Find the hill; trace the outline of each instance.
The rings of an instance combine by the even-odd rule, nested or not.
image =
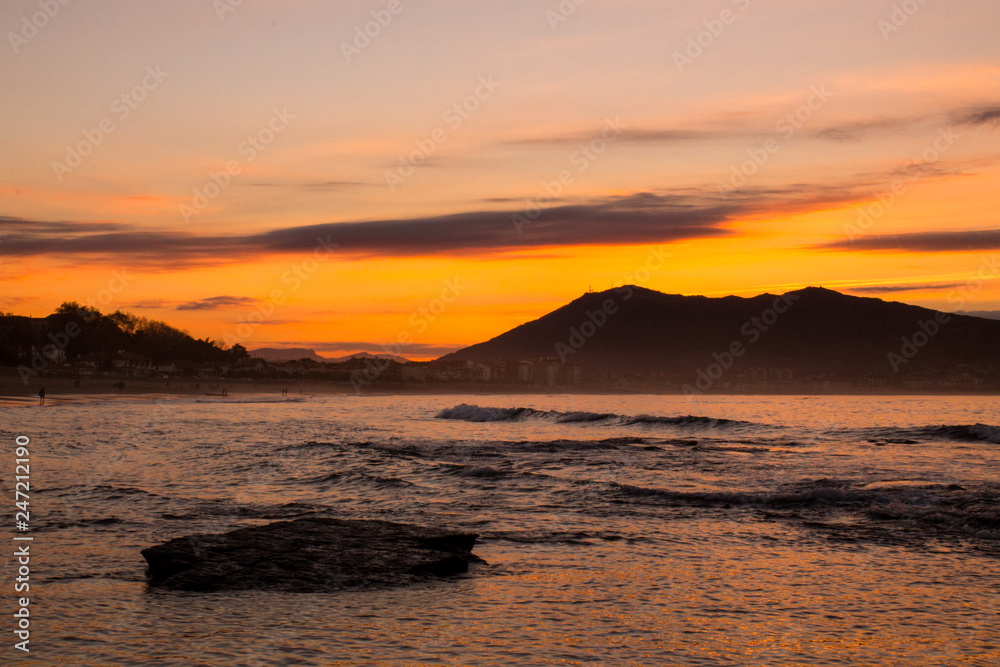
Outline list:
[[[302,348],[261,348],[250,352],[251,357],[263,359],[270,362],[296,361],[305,358],[318,362],[340,363],[349,361],[353,359],[387,359],[403,363],[408,363],[408,359],[396,355],[386,354],[373,354],[366,352],[362,352],[335,358],[321,356],[312,349]]]
[[[907,304],[846,295],[816,286],[779,295],[765,294],[750,298],[670,295],[634,286],[626,286],[603,292],[587,294],[546,315],[493,338],[443,357],[442,361],[552,360],[582,366],[586,371],[609,376],[634,375],[674,377],[681,381],[693,381],[711,370],[780,369],[798,377],[851,377],[948,374],[964,371],[995,376],[1000,369],[1000,321],[945,313]]]
[[[296,361],[305,358],[318,362],[325,362],[330,360],[318,354],[314,350],[305,348],[262,348],[249,351],[251,358],[258,358],[270,362]]]

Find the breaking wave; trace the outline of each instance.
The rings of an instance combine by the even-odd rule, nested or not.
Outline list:
[[[911,531],[927,536],[948,534],[992,541],[1000,540],[1000,512],[997,505],[997,492],[995,488],[967,489],[961,485],[913,482],[879,483],[857,486],[845,481],[822,479],[789,487],[762,491],[685,491],[612,483],[609,487],[626,499],[668,506],[712,507],[726,510],[740,508],[762,511],[768,516],[803,519],[798,510],[818,510],[807,523],[810,527],[820,527],[842,532],[851,529],[889,528],[894,531]],[[822,522],[823,517],[835,519],[829,523]],[[844,516],[853,516],[852,520],[844,521]],[[786,512],[778,516],[770,512]],[[830,510],[841,513],[831,515]]]
[[[726,427],[752,425],[751,422],[689,415],[671,417],[648,415],[629,416],[610,413],[544,411],[523,407],[509,408],[483,407],[475,405],[462,404],[440,411],[435,418],[473,422],[492,422],[538,420],[543,420],[555,423],[603,423],[623,425],[635,425],[656,424],[676,426],[709,427]]]
[[[966,441],[985,441],[1000,444],[1000,426],[996,426],[977,423],[969,426],[943,426],[927,429],[955,440]]]
[[[1000,426],[989,425],[977,423],[973,425],[942,425],[903,429],[897,428],[885,428],[865,429],[861,433],[873,442],[883,442],[891,444],[915,444],[915,441],[926,440],[949,440],[963,442],[987,442],[1000,444]]]

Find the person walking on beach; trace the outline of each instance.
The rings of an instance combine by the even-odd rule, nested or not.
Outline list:
[[[44,405],[45,397],[45,390],[42,386],[39,390],[38,395],[40,400],[39,405]]]

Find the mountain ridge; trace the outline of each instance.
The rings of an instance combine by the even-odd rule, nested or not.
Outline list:
[[[754,297],[714,297],[667,294],[630,284],[601,292],[589,292],[539,318],[523,324],[493,338],[446,355],[441,360],[494,361],[503,359],[550,360],[581,365],[597,373],[663,374],[689,378],[722,359],[731,367],[789,368],[799,375],[888,375],[921,372],[944,372],[959,366],[992,372],[1000,367],[1000,322],[876,298],[847,295],[822,287],[809,287],[780,294],[765,293]]]
[[[269,362],[297,361],[304,358],[317,362],[340,363],[356,359],[388,359],[402,363],[409,363],[408,359],[397,355],[385,354],[373,354],[366,351],[340,357],[325,357],[308,348],[259,348],[249,352],[251,357],[263,359]]]

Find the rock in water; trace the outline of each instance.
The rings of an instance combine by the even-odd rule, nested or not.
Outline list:
[[[469,561],[481,561],[470,551],[479,535],[447,532],[437,529],[382,521],[323,518],[304,518],[240,529],[225,533],[181,537],[141,551],[148,564],[148,582],[151,586],[199,592],[238,590],[262,590],[292,592],[326,592],[358,587],[381,587],[407,584],[432,576],[445,576],[468,572]]]

